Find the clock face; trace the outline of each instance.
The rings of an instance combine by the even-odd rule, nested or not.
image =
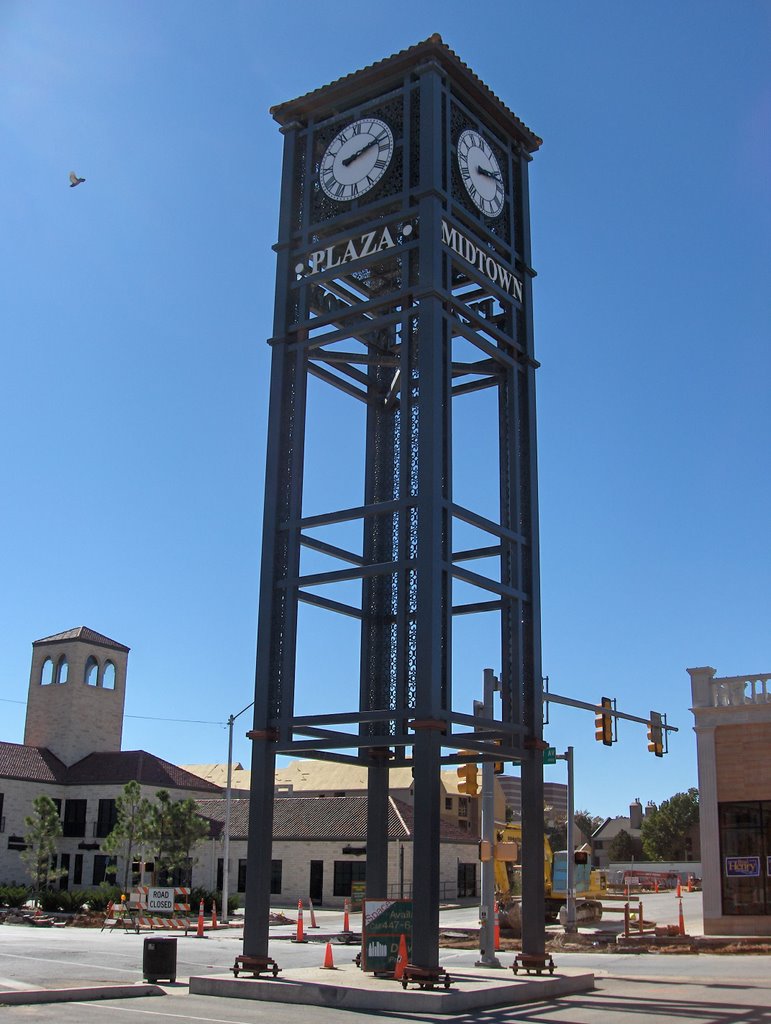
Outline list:
[[[362,118],[350,124],[339,132],[328,145],[320,164],[320,184],[325,194],[332,199],[340,202],[353,200],[368,192],[380,179],[388,168],[394,149],[394,141],[391,129],[384,121],[374,118]]]
[[[496,156],[490,146],[478,132],[467,129],[460,134],[457,144],[457,156],[460,171],[464,185],[470,197],[479,210],[487,217],[494,218],[500,214],[504,205],[505,196],[502,172]]]

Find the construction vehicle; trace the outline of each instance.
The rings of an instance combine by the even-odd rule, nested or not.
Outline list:
[[[521,932],[521,866],[518,862],[522,836],[522,825],[510,823],[496,826],[493,852],[496,895],[501,925],[508,926],[516,933]],[[574,886],[576,897],[576,921],[586,923],[598,922],[602,916],[602,899],[608,889],[605,872],[591,869],[588,856],[584,851],[574,851]],[[565,916],[564,908],[567,898],[567,851],[553,852],[548,837],[544,834],[544,865],[545,921],[553,921]]]

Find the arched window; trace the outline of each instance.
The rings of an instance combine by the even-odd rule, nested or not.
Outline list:
[[[42,667],[40,681],[40,685],[48,685],[53,683],[54,671],[53,662],[51,658],[47,658],[44,662]]]
[[[115,669],[114,664],[110,661],[106,661],[104,669],[102,683],[103,688],[108,689],[115,689]]]
[[[84,680],[87,685],[94,686],[98,686],[98,674],[99,668],[97,660],[93,656],[89,656],[86,663]]]
[[[56,682],[60,684],[66,683],[68,678],[68,665],[66,656],[62,655],[57,664],[56,677]]]

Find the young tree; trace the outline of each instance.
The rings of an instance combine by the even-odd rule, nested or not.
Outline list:
[[[586,838],[590,839],[593,833],[602,823],[604,819],[599,816],[591,815],[589,811],[585,810],[579,810],[574,813],[574,823],[581,831]]]
[[[135,852],[141,851],[147,843],[148,835],[148,821],[150,809],[150,801],[142,796],[140,784],[132,780],[124,786],[122,795],[116,798],[116,823],[109,835],[105,838],[102,845],[106,852],[120,855],[124,861],[124,874],[122,886],[124,891],[128,891],[131,879],[131,869]]]
[[[54,869],[52,865],[57,849],[57,840],[62,834],[62,824],[54,801],[48,795],[40,795],[33,800],[33,813],[25,818],[26,832],[24,838],[26,849],[21,853],[21,857],[33,882],[36,893],[48,888],[62,875],[61,871]]]
[[[608,856],[610,861],[617,862],[631,861],[634,856],[634,844],[632,838],[626,830],[621,829],[611,841],[608,850]]]
[[[647,857],[652,860],[684,860],[686,856],[686,839],[689,829],[699,822],[699,796],[697,788],[691,788],[685,793],[679,793],[662,803],[658,808],[647,813],[643,822],[641,832],[643,849]]]
[[[190,798],[174,802],[167,790],[158,790],[155,803],[150,808],[148,828],[148,845],[152,849],[155,861],[154,881],[160,884],[169,884],[175,870],[188,868],[194,847],[208,834],[209,824],[198,814],[195,801]]]

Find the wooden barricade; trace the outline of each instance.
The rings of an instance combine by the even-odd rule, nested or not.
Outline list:
[[[173,930],[183,930],[186,934],[196,926],[194,921],[190,918],[189,887],[164,887],[140,886],[131,891],[128,904],[128,915],[132,925],[138,933],[141,929],[154,930],[168,929]]]

